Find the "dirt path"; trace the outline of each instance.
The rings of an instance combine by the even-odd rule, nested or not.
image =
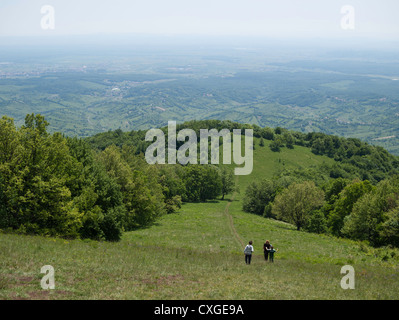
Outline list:
[[[229,208],[232,202],[233,202],[236,195],[236,192],[234,192],[234,193],[225,208],[225,209],[224,213],[228,219],[228,224],[231,232],[240,248],[244,248],[245,247],[244,243],[236,230],[234,225],[233,218],[229,212]]]

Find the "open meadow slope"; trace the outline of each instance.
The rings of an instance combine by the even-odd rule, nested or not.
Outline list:
[[[385,259],[386,251],[374,249],[353,241],[299,231],[290,224],[243,212],[242,203],[246,187],[251,181],[263,178],[270,178],[284,166],[292,168],[319,165],[333,160],[323,156],[316,156],[307,148],[296,146],[293,150],[285,148],[279,153],[270,152],[267,141],[264,148],[256,147],[254,154],[254,169],[251,175],[236,177],[240,191],[226,196],[224,200],[216,200],[203,203],[185,203],[177,213],[165,215],[150,227],[124,233],[121,242],[100,242],[89,240],[71,240],[10,234],[0,234],[0,299],[265,299],[399,299],[397,256]],[[39,283],[44,275],[39,272],[43,265],[53,265],[55,273],[55,290],[42,290]],[[355,290],[345,290],[341,288],[341,268],[345,265],[352,265],[355,271]],[[274,263],[264,261],[262,245],[267,238],[278,249]],[[255,250],[251,265],[245,265],[243,247],[249,240],[253,240]],[[397,255],[397,251],[391,250],[388,254]]]

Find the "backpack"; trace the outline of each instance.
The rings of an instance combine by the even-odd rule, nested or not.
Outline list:
[[[252,251],[250,245],[247,245],[244,250],[244,253],[247,254],[252,254]]]

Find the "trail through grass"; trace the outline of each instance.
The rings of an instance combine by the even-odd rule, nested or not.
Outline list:
[[[179,212],[164,216],[149,228],[124,233],[122,241],[115,243],[62,239],[6,234],[0,233],[0,299],[236,299],[257,299],[262,300],[285,299],[399,299],[398,250],[376,250],[352,241],[298,231],[293,225],[242,212],[242,202],[246,185],[258,177],[269,177],[280,167],[259,162],[252,175],[237,178],[241,188],[239,193],[227,196],[225,200],[217,200],[204,203],[185,203]],[[355,270],[356,290],[344,290],[339,286],[342,278],[340,271],[343,265],[352,265]],[[40,281],[43,276],[39,271],[44,264],[54,266],[56,290],[41,290]],[[290,149],[278,154],[270,153],[266,147],[255,149],[255,161],[261,155],[264,161],[288,161],[283,165],[289,165]],[[276,254],[274,263],[264,261],[262,246],[267,238],[279,250]],[[326,159],[313,156],[302,148],[297,157],[299,165],[319,163]],[[255,250],[251,265],[245,265],[243,250],[249,240],[253,241]]]
[[[233,219],[230,213],[229,212],[229,208],[236,195],[236,192],[234,192],[234,193],[231,198],[231,199],[226,206],[224,212],[228,219],[228,224],[230,228],[231,232],[240,248],[244,247],[244,243],[237,231],[234,225]]]

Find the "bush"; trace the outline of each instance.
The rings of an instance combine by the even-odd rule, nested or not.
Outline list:
[[[123,229],[122,228],[122,219],[125,214],[126,209],[122,206],[110,209],[103,217],[99,224],[105,240],[110,241],[119,241],[121,238]]]
[[[184,175],[183,180],[186,188],[183,199],[184,201],[195,202],[203,202],[207,200],[215,199],[222,194],[222,185],[223,187],[220,171],[218,168],[212,165],[189,165],[184,168]]]
[[[271,202],[269,203],[265,206],[263,216],[266,218],[271,218],[276,219],[276,217],[272,212],[272,204]]]
[[[265,208],[269,203],[273,201],[275,194],[275,186],[273,182],[269,180],[263,180],[260,182],[254,182],[249,185],[246,190],[245,195],[243,202],[243,210],[247,212],[253,213],[259,215],[265,215]]]
[[[80,230],[80,235],[82,239],[88,239],[99,240],[103,239],[104,235],[102,230],[100,226],[100,224],[102,217],[102,211],[100,207],[96,206],[90,211],[85,213],[83,217],[83,221],[82,226]]]
[[[182,203],[181,196],[177,195],[173,197],[165,200],[165,207],[166,211],[168,214],[176,212],[177,210],[181,208]]]

